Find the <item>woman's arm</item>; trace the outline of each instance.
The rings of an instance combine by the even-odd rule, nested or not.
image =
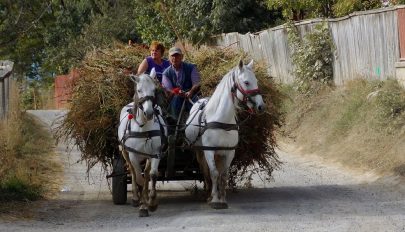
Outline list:
[[[148,63],[146,59],[144,59],[141,63],[138,68],[137,75],[139,75],[145,72],[148,68]]]

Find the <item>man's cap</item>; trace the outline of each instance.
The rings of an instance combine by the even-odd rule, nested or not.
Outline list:
[[[182,55],[183,54],[180,48],[176,47],[172,47],[171,49],[170,47],[169,54],[171,56],[175,54],[179,54]]]

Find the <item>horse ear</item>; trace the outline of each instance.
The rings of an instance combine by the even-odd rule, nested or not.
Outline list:
[[[253,58],[247,66],[247,68],[250,68],[248,69],[253,70]]]
[[[156,76],[156,73],[155,68],[152,68],[151,73],[150,71],[150,76],[153,80]]]
[[[240,59],[239,64],[238,66],[240,71],[244,70],[243,69],[243,63],[242,59]]]
[[[138,83],[139,81],[139,77],[135,75],[130,75],[130,79],[135,83]]]

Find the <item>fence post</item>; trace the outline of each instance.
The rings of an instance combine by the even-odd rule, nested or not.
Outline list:
[[[5,117],[7,114],[9,108],[9,104],[10,90],[9,91],[10,85],[10,81],[9,79],[12,73],[14,63],[10,61],[0,61],[0,119]]]
[[[5,104],[5,93],[4,80],[1,76],[0,78],[0,119],[4,118],[5,114],[5,109],[6,111]]]

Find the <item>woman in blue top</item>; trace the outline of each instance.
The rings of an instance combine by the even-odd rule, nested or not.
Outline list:
[[[157,78],[158,78],[160,84],[162,81],[162,74],[164,70],[170,66],[170,62],[167,60],[162,58],[165,50],[164,46],[160,43],[156,41],[153,41],[150,46],[150,51],[151,55],[145,58],[142,62],[138,68],[137,75],[139,75],[143,73],[145,73],[149,74],[153,67],[154,68],[155,68]]]
[[[156,73],[156,77],[161,85],[162,81],[162,74],[164,70],[170,66],[170,62],[167,60],[162,58],[165,50],[164,45],[156,41],[153,41],[150,46],[150,56],[146,57],[141,63],[138,68],[137,75],[144,73],[150,74],[152,68],[155,68]],[[156,101],[158,105],[164,109],[168,108],[168,101],[166,97],[165,91],[161,88],[157,88],[156,95]]]

